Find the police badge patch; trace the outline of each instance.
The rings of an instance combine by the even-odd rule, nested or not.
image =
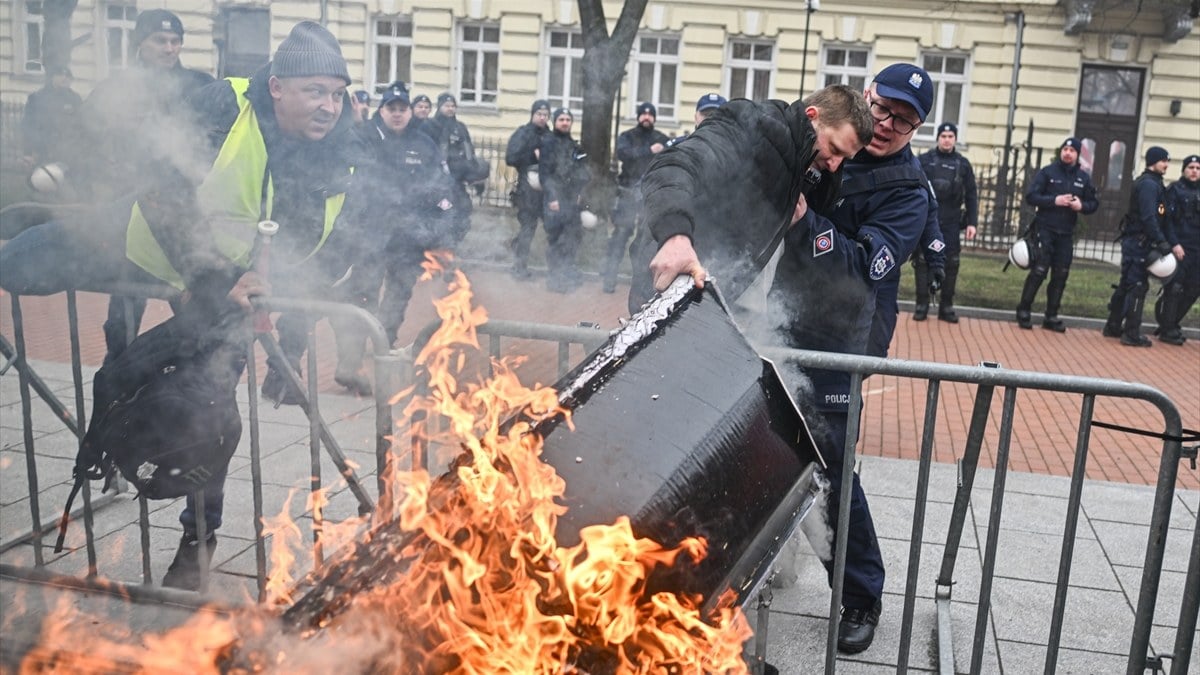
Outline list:
[[[886,245],[880,248],[871,261],[869,267],[869,275],[871,280],[876,281],[882,280],[896,265],[894,256]]]
[[[828,253],[833,250],[834,242],[833,244],[832,228],[816,236],[813,241],[813,257],[815,258]]]
[[[935,252],[940,252],[945,249],[946,245],[942,240],[938,239],[934,239],[928,246],[927,248]]]

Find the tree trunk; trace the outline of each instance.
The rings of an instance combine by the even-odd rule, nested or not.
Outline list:
[[[613,31],[610,36],[601,0],[577,0],[580,13],[584,43],[583,76],[583,129],[580,142],[588,157],[593,180],[587,191],[588,199],[593,211],[608,212],[615,189],[615,173],[612,166],[613,115],[614,100],[624,78],[630,51],[647,4],[647,0],[626,0]]]
[[[70,30],[71,18],[79,0],[46,0],[43,4],[43,13],[44,23],[41,50],[43,72],[48,72],[53,68],[64,68],[70,65],[73,43]]]

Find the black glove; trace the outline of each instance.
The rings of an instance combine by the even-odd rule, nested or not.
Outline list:
[[[1170,244],[1166,241],[1160,241],[1155,244],[1155,249],[1158,253],[1158,257],[1166,256],[1172,252],[1172,248]]]
[[[934,267],[930,269],[931,281],[930,279],[929,289],[931,293],[937,293],[941,288],[946,276],[944,268],[938,267]]]
[[[484,192],[486,187],[485,183],[481,181],[474,184],[473,187],[476,196],[481,196]]]

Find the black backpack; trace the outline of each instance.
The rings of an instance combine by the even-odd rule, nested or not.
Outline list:
[[[64,510],[55,552],[61,551],[73,500],[86,480],[106,479],[106,488],[117,471],[136,488],[138,494],[151,499],[170,499],[194,493],[225,469],[241,438],[242,424],[236,401],[236,388],[247,350],[244,317],[234,315],[232,322],[217,320],[199,336],[193,329],[200,324],[178,315],[138,337],[115,359],[97,372],[93,384],[95,411],[80,446],[73,472],[75,482]],[[221,333],[222,327],[234,333]]]

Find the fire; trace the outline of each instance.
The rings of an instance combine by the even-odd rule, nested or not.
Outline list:
[[[294,549],[299,548],[301,533],[299,528],[289,515],[291,502],[296,493],[292,489],[285,500],[280,513],[276,516],[263,518],[263,536],[271,536],[271,548],[270,552],[271,570],[267,577],[265,587],[265,600],[268,604],[283,605],[290,605],[294,600],[291,593],[295,580],[291,573],[292,566],[296,558]],[[323,502],[317,498],[315,508],[320,509]]]
[[[412,395],[403,412],[415,437],[434,448],[454,449],[449,470],[435,477],[424,467],[405,472],[390,466],[395,504],[381,504],[371,531],[307,581],[314,586],[331,583],[318,612],[303,615],[312,621],[294,622],[293,611],[311,611],[301,598],[281,619],[302,629],[290,645],[236,621],[199,626],[206,638],[178,646],[182,628],[161,638],[144,638],[139,662],[148,669],[164,667],[159,659],[181,659],[165,669],[204,672],[218,663],[224,672],[314,671],[298,653],[338,654],[337,666],[345,671],[414,673],[747,673],[742,649],[751,632],[740,610],[727,604],[708,616],[701,615],[701,597],[648,590],[647,579],[656,567],[697,562],[706,555],[707,541],[692,537],[671,548],[635,536],[627,516],[608,525],[583,528],[578,545],[563,548],[555,537],[566,485],[550,464],[541,460],[541,438],[531,430],[541,420],[561,414],[569,425],[570,414],[551,387],[522,385],[514,371],[514,361],[493,362],[494,377],[466,382],[471,353],[478,350],[476,328],[488,320],[485,310],[471,306],[470,283],[460,271],[445,272],[431,256],[424,276],[449,275],[448,293],[435,302],[442,326],[414,360],[425,386],[396,396]],[[270,596],[274,602],[293,603],[287,539],[301,539],[285,505],[281,517],[272,519],[274,568]],[[62,630],[70,622],[55,616],[46,630]],[[183,659],[204,661],[203,666],[181,665]]]

